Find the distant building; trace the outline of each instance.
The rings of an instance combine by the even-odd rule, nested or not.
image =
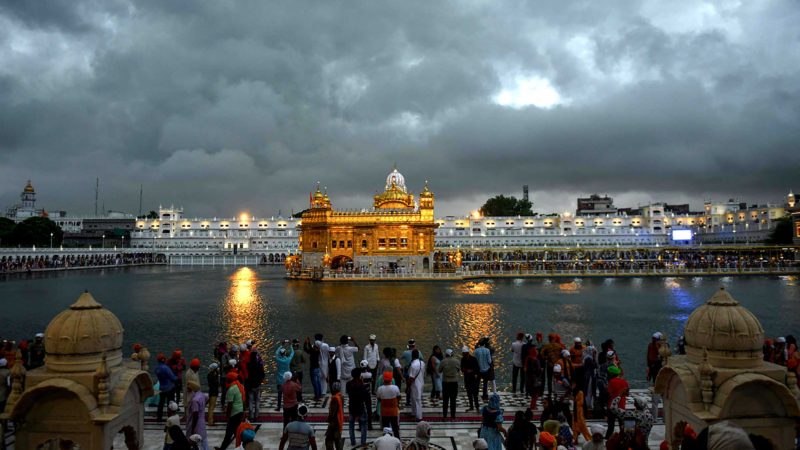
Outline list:
[[[793,230],[793,243],[800,245],[800,195],[794,194],[791,189],[787,197],[787,210],[792,220]]]
[[[47,217],[47,212],[42,209],[36,209],[36,192],[29,179],[20,196],[20,203],[7,209],[6,217],[17,222],[19,222],[31,217]]]
[[[70,227],[69,231],[65,230],[63,241],[65,246],[84,246],[129,247],[131,242],[131,233],[135,228],[136,220],[133,215],[123,213],[111,212],[106,217],[75,218],[58,218],[55,223],[68,222],[80,223],[78,231]]]
[[[615,214],[617,210],[613,203],[613,199],[607,196],[600,197],[598,194],[593,194],[586,198],[578,198],[577,203],[576,216],[588,216],[608,214]]]
[[[280,217],[258,218],[242,212],[239,217],[217,218],[184,218],[183,208],[167,207],[159,207],[158,217],[154,219],[138,218],[135,223],[135,228],[131,234],[131,246],[135,248],[156,248],[169,254],[193,256],[200,256],[243,253],[260,255],[270,262],[285,260],[287,256],[298,253],[299,219],[292,217]]]

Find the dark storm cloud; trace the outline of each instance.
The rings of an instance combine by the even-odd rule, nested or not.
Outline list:
[[[91,212],[95,177],[100,177],[105,207],[133,211],[138,208],[138,187],[144,185],[146,208],[173,203],[184,206],[190,215],[230,215],[242,210],[269,215],[305,207],[306,196],[318,180],[328,188],[337,206],[364,207],[396,161],[414,192],[429,178],[444,214],[476,208],[487,195],[518,192],[522,184],[530,184],[543,210],[572,208],[571,196],[595,191],[614,194],[631,202],[741,198],[751,201],[777,201],[795,183],[800,162],[800,53],[797,8],[785,2],[727,3],[626,1],[614,2],[470,2],[194,2],[2,2],[0,12],[0,204],[11,204],[28,177],[35,181],[44,207]]]

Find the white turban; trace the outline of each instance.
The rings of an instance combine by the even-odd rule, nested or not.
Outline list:
[[[292,377],[292,372],[288,371],[283,374],[284,381],[287,381],[291,379]]]

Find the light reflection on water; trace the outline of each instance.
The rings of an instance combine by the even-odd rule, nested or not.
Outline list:
[[[483,336],[489,336],[493,338],[493,345],[497,344],[498,332],[500,328],[501,306],[493,303],[463,303],[450,306],[449,325],[453,330],[455,335],[461,341],[459,345],[468,345],[473,350],[475,345]]]
[[[558,288],[560,293],[567,294],[578,294],[581,286],[579,280],[574,280],[574,281],[562,283],[558,284]]]
[[[465,295],[489,295],[493,292],[494,284],[486,281],[477,282],[469,281],[468,282],[457,284],[452,287],[452,291],[458,294]]]
[[[260,281],[255,271],[247,267],[241,267],[229,278],[230,284],[227,294],[223,302],[221,315],[223,328],[222,340],[226,340],[230,344],[240,344],[250,339],[254,339],[262,348],[271,347],[274,336],[269,336],[269,329],[267,321],[267,310],[264,299],[260,295],[258,287]]]

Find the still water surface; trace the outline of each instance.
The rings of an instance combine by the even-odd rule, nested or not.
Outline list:
[[[760,318],[768,336],[800,333],[800,280],[796,277],[583,279],[566,280],[543,280],[521,279],[474,282],[353,283],[313,283],[284,280],[282,268],[154,267],[68,272],[0,278],[0,336],[16,339],[30,337],[44,329],[52,317],[75,301],[84,288],[119,317],[124,327],[126,349],[137,341],[147,346],[153,354],[182,348],[186,357],[199,356],[205,364],[210,361],[212,345],[220,340],[236,343],[255,338],[268,358],[270,373],[274,372],[272,357],[276,343],[283,338],[306,337],[322,331],[327,342],[338,342],[339,335],[348,333],[364,344],[369,334],[377,333],[379,345],[403,349],[408,338],[414,337],[426,356],[434,344],[456,349],[465,344],[473,345],[482,335],[491,336],[499,356],[498,386],[510,382],[510,345],[515,332],[558,331],[567,343],[577,336],[597,342],[613,337],[632,385],[644,386],[644,356],[650,335],[657,330],[667,333],[673,346],[689,314],[722,286]]]

